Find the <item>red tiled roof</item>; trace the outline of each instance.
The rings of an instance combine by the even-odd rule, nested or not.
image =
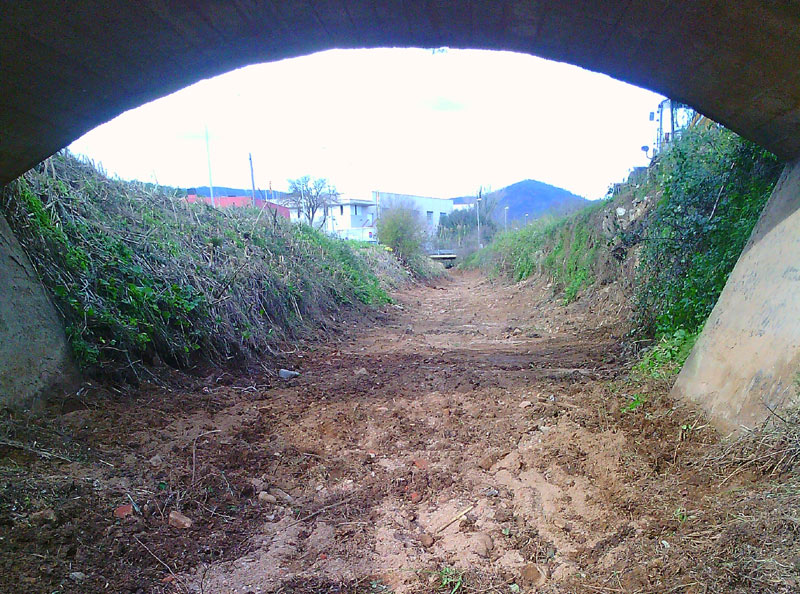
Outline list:
[[[251,196],[215,196],[214,200],[217,208],[248,207],[253,205],[253,200]],[[262,199],[256,198],[255,203],[256,208],[269,208],[277,212],[278,215],[288,219],[290,218],[289,210],[287,207],[270,202]],[[188,203],[196,203],[201,202],[211,205],[211,197],[204,197],[193,194],[189,194],[186,199]]]

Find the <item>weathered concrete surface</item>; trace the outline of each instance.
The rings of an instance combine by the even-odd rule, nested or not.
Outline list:
[[[0,22],[0,81],[0,184],[9,181],[90,129],[131,108],[204,78],[252,63],[276,60],[331,48],[439,46],[512,50],[576,64],[659,92],[682,101],[787,159],[800,156],[800,5],[796,2],[731,1],[527,0],[316,0],[309,2],[198,0],[192,2],[75,0],[66,5],[60,0],[42,0],[35,2],[4,2]]]
[[[46,294],[30,262],[9,227],[4,217],[0,216],[0,311],[0,405],[18,408],[30,406],[40,397],[45,397],[77,381],[78,375],[71,358],[61,319]]]
[[[724,431],[732,431],[744,426],[752,427],[765,419],[771,409],[781,408],[795,401],[798,388],[795,383],[800,367],[800,160],[786,166],[744,251],[732,273],[673,389],[673,395],[697,401],[708,411],[714,423]]]

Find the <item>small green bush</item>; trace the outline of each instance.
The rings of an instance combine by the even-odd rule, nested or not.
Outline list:
[[[663,335],[659,341],[647,350],[634,366],[634,371],[642,375],[658,379],[664,379],[675,375],[679,372],[689,355],[699,335],[699,331],[691,334],[683,329],[678,329],[670,335]]]
[[[379,241],[385,246],[389,247],[411,273],[413,277],[422,280],[430,280],[445,274],[443,266],[429,258],[424,251],[423,246],[426,239],[426,227],[419,213],[411,204],[397,203],[382,209],[377,222],[377,229]]]
[[[425,226],[419,214],[413,207],[399,204],[383,209],[377,222],[378,238],[383,245],[389,246],[403,263],[408,264],[411,259],[422,252],[422,248],[425,237]]]

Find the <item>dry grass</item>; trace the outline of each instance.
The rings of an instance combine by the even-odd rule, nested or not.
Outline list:
[[[800,407],[772,414],[759,428],[745,432],[737,438],[723,442],[704,460],[705,469],[721,478],[718,483],[720,488],[731,486],[722,495],[724,504],[708,511],[706,530],[691,541],[692,551],[715,570],[706,576],[709,592],[745,591],[750,592],[796,592],[800,590],[800,474],[797,469],[800,458]]]
[[[720,450],[708,456],[707,462],[709,466],[731,470],[726,482],[737,473],[747,470],[752,470],[767,478],[775,478],[796,473],[798,462],[800,458],[800,407],[785,410],[779,413],[773,411],[764,423],[758,428],[746,431],[738,438],[724,443]]]
[[[713,482],[696,509],[690,511],[686,527],[678,532],[679,537],[672,550],[646,553],[652,556],[662,554],[672,567],[683,565],[684,575],[676,581],[685,585],[676,591],[712,593],[745,592],[787,593],[800,591],[800,476],[797,465],[800,455],[800,409],[791,409],[779,414],[773,414],[759,427],[735,438],[718,442],[696,467]]]

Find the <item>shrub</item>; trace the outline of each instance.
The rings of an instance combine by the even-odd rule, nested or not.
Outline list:
[[[422,252],[422,246],[425,239],[425,226],[417,210],[408,205],[397,204],[382,210],[377,223],[378,236],[381,243],[390,247],[403,263],[408,264],[414,257]]]
[[[378,237],[381,243],[389,248],[405,266],[413,277],[420,280],[429,280],[445,274],[444,267],[427,256],[423,248],[426,237],[427,228],[418,211],[410,204],[400,202],[382,209],[377,224]]]
[[[689,355],[699,335],[699,331],[691,335],[681,328],[668,335],[663,335],[658,342],[644,352],[640,360],[635,364],[634,369],[638,373],[658,379],[667,378],[678,373]]]

